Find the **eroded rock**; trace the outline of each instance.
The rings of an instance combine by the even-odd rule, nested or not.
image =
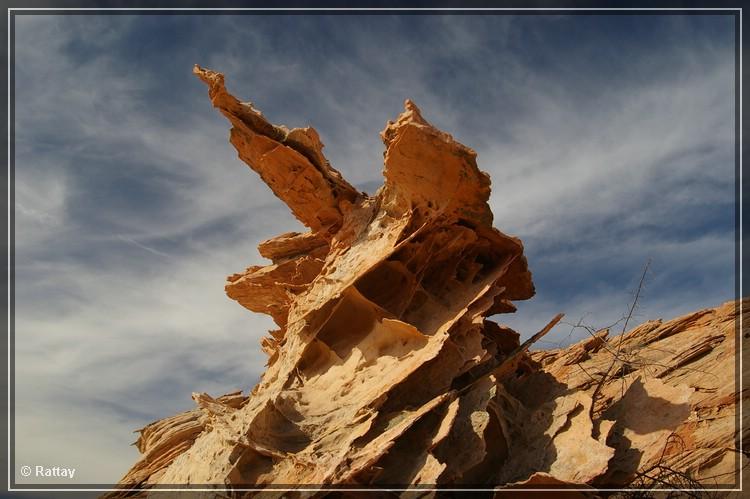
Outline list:
[[[271,124],[252,105],[240,102],[225,90],[223,75],[196,66],[194,73],[208,85],[211,101],[232,124],[230,139],[240,156],[311,231],[284,234],[260,243],[259,252],[273,262],[229,276],[226,294],[250,310],[271,315],[279,328],[261,342],[269,356],[267,370],[250,395],[232,394],[214,399],[205,394],[194,395],[198,409],[148,425],[137,442],[143,457],[121,481],[122,496],[162,485],[208,484],[231,489],[284,485],[409,487],[451,485],[495,487],[581,487],[570,495],[586,497],[598,486],[625,486],[656,465],[668,463],[706,482],[728,476],[741,459],[735,448],[734,323],[738,309],[732,303],[665,323],[651,322],[613,339],[605,331],[566,349],[528,354],[527,349],[561,317],[522,345],[516,332],[487,318],[516,310],[512,301],[530,299],[535,292],[521,241],[494,228],[489,204],[490,178],[476,166],[476,153],[428,123],[413,103],[381,133],[385,147],[384,184],[374,195],[357,192],[326,160],[314,129],[289,129]],[[617,369],[608,372],[615,354]]]

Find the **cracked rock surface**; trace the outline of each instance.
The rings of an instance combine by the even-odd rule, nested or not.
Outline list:
[[[152,423],[141,430],[137,445],[143,456],[123,478],[114,496],[144,496],[164,485],[199,484],[231,489],[220,494],[240,497],[258,492],[236,490],[281,485],[404,487],[444,485],[502,489],[576,487],[568,496],[594,496],[598,489],[633,485],[658,486],[665,469],[677,470],[704,486],[734,483],[736,467],[747,460],[737,452],[736,409],[740,394],[735,383],[735,322],[740,308],[733,302],[665,322],[650,321],[618,337],[601,330],[582,342],[555,351],[527,351],[559,318],[522,345],[516,332],[488,317],[515,311],[514,301],[532,298],[534,287],[520,240],[494,229],[489,204],[490,178],[476,166],[476,153],[428,123],[414,103],[406,100],[404,112],[381,132],[385,150],[382,188],[372,195],[356,191],[328,162],[316,130],[272,125],[258,110],[227,93],[222,74],[195,66],[194,73],[208,86],[211,102],[231,123],[230,141],[244,160],[310,231],[282,234],[259,244],[259,253],[272,262],[229,275],[225,293],[249,310],[270,315],[278,327],[261,341],[269,360],[264,375],[249,395],[234,393],[215,398],[205,394],[193,394],[197,409]],[[299,491],[300,496],[327,494]],[[286,494],[269,490],[263,496]]]

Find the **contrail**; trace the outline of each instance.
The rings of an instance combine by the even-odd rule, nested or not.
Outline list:
[[[162,252],[155,249],[142,244],[138,242],[131,238],[126,237],[121,235],[117,235],[119,239],[125,242],[130,243],[142,249],[157,255],[168,258],[172,256]]]

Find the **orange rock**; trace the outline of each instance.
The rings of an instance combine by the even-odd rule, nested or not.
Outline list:
[[[421,485],[581,488],[568,494],[587,498],[598,485],[652,484],[667,465],[705,484],[728,477],[741,456],[734,451],[734,304],[729,304],[664,323],[652,322],[612,339],[605,330],[579,344],[552,352],[526,352],[560,317],[522,345],[517,333],[488,319],[490,315],[515,311],[512,301],[531,298],[535,291],[520,240],[492,228],[489,176],[476,166],[476,153],[428,123],[413,103],[381,133],[385,145],[384,186],[371,196],[355,191],[325,159],[317,133],[311,128],[289,130],[269,123],[251,104],[242,103],[225,91],[223,75],[196,66],[194,72],[208,85],[211,101],[232,123],[230,139],[238,153],[311,232],[282,234],[259,244],[259,252],[274,263],[229,276],[226,293],[251,311],[269,314],[280,327],[261,343],[269,356],[268,369],[247,398],[235,393],[215,399],[205,394],[194,395],[198,409],[154,423],[142,430],[138,445],[143,457],[121,481],[122,496],[132,487],[150,488],[165,484],[205,484],[232,488],[305,485],[406,487]]]

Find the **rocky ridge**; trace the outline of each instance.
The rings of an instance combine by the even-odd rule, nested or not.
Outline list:
[[[314,128],[290,129],[272,124],[250,104],[241,102],[227,92],[222,74],[195,66],[194,73],[208,86],[211,102],[231,123],[230,141],[244,160],[310,231],[282,234],[259,244],[259,253],[272,262],[228,276],[226,294],[248,310],[270,315],[278,327],[261,341],[268,358],[266,373],[248,396],[234,393],[215,398],[194,393],[197,409],[152,423],[141,430],[136,444],[143,456],[123,478],[113,496],[147,495],[161,486],[197,484],[226,488],[239,497],[256,493],[245,489],[268,488],[264,495],[285,495],[273,486],[291,486],[431,488],[437,486],[503,488],[571,488],[570,496],[594,495],[601,488],[731,487],[746,459],[739,451],[735,357],[739,303],[732,302],[667,321],[649,321],[617,337],[602,329],[576,345],[552,351],[528,351],[562,316],[558,316],[522,345],[516,332],[488,317],[515,311],[514,301],[532,298],[534,287],[520,240],[494,229],[489,204],[490,178],[476,166],[476,153],[428,123],[414,103],[406,100],[404,112],[380,133],[386,148],[382,186],[373,196],[357,191],[327,161]],[[298,495],[322,495],[326,492],[306,491]]]

